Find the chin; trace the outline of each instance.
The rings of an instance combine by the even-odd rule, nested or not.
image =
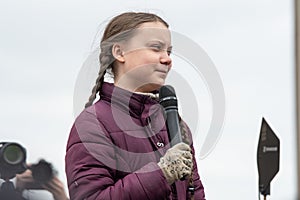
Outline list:
[[[164,81],[159,83],[153,84],[152,91],[159,90],[161,86],[162,87],[165,83]]]
[[[137,91],[144,92],[152,92],[158,90],[159,90],[160,87],[164,85],[164,81],[163,83],[155,83],[147,84],[139,88]]]

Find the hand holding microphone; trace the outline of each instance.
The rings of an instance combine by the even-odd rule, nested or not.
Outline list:
[[[162,157],[161,157],[159,162],[158,165],[161,169],[168,182],[170,185],[176,181],[183,178],[188,176],[191,175],[193,164],[192,159],[191,148],[186,144],[181,142],[177,144],[171,148],[167,150],[166,154]]]
[[[166,124],[171,146],[171,147],[166,153],[160,160],[158,164],[162,170],[169,184],[171,184],[177,180],[183,180],[188,177],[192,174],[192,168],[193,160],[191,152],[191,148],[186,144],[182,142],[182,138],[179,124],[178,113],[178,106],[177,99],[174,88],[170,85],[166,85],[161,87],[159,91],[159,101],[164,109],[166,118]]]

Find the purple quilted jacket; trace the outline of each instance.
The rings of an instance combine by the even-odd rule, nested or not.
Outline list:
[[[176,199],[183,200],[187,199],[187,194],[188,180],[181,181],[177,181],[171,187],[167,182],[157,163],[160,157],[164,155],[169,146],[169,141],[161,109],[156,99],[153,99],[146,95],[132,93],[117,87],[112,84],[104,83],[102,87],[100,100],[93,105],[86,109],[77,117],[71,130],[67,146],[67,150],[65,159],[66,163],[66,172],[70,196],[71,200],[141,200],[151,200]],[[197,166],[194,157],[194,162],[193,177],[195,189],[194,200],[204,200],[204,190],[197,171]]]

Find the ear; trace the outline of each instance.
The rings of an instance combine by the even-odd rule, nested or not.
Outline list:
[[[112,54],[116,60],[118,60],[120,62],[124,63],[125,61],[122,49],[120,44],[114,44],[112,47]]]

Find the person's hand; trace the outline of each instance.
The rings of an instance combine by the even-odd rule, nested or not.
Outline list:
[[[53,196],[55,200],[68,200],[68,198],[65,192],[64,186],[62,182],[55,176],[49,181],[47,183],[43,184],[38,183],[34,180],[32,176],[32,172],[29,170],[27,170],[21,174],[17,174],[16,177],[16,189],[21,192],[24,190],[29,189],[41,189],[49,191]]]
[[[20,191],[21,192],[26,189],[43,189],[41,185],[35,182],[35,181],[32,176],[32,172],[31,171],[27,169],[26,171],[21,174],[16,174],[16,190]]]
[[[68,198],[65,192],[64,186],[62,182],[55,176],[48,182],[42,185],[44,189],[45,189],[52,193],[53,196],[55,200],[68,200]]]
[[[187,176],[191,175],[193,163],[192,160],[191,148],[187,144],[183,143],[178,143],[171,148],[167,150],[166,154],[162,157],[161,157],[159,162],[158,165],[161,169],[169,184],[171,184],[178,180]]]

